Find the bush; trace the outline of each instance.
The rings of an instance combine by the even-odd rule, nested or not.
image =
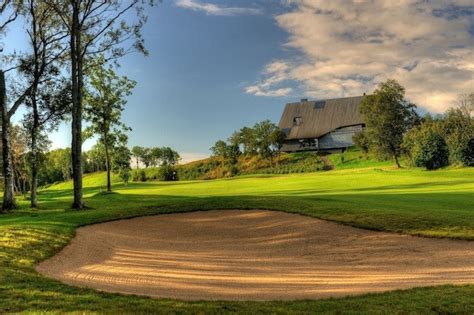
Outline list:
[[[177,172],[175,168],[169,165],[164,165],[160,167],[158,173],[158,179],[162,181],[174,181],[178,180],[178,177]]]
[[[473,137],[460,151],[460,161],[466,166],[474,166],[474,139]]]
[[[140,170],[138,173],[138,180],[142,182],[146,182],[147,178],[145,170]]]
[[[436,169],[448,165],[449,161],[449,150],[445,140],[440,134],[431,131],[426,133],[423,137],[419,139],[417,144],[413,147],[414,151],[412,154],[415,165],[420,167],[424,167],[429,170]]]

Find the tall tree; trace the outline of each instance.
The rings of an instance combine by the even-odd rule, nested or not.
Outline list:
[[[27,23],[27,32],[30,49],[20,60],[19,72],[31,86],[30,92],[27,96],[25,102],[31,110],[25,121],[31,137],[30,145],[31,191],[31,207],[37,207],[38,160],[40,152],[39,153],[38,139],[42,130],[48,125],[54,128],[70,108],[70,86],[59,78],[60,71],[58,62],[65,52],[62,42],[66,37],[66,32],[59,27],[60,21],[52,9],[40,1],[32,0],[23,0],[21,11]]]
[[[69,35],[69,55],[71,69],[72,101],[72,143],[71,147],[73,172],[74,194],[73,209],[83,209],[82,168],[82,127],[83,105],[84,67],[86,60],[89,56],[101,53],[105,54],[107,60],[118,58],[133,51],[137,51],[147,54],[141,34],[141,29],[146,21],[146,16],[144,12],[144,5],[154,5],[154,0],[42,0],[52,8],[61,19]],[[124,15],[135,8],[136,22],[131,24],[124,19]]]
[[[86,108],[85,115],[87,120],[91,122],[89,129],[100,137],[100,140],[104,146],[105,152],[107,179],[107,191],[111,192],[111,153],[116,145],[126,143],[127,138],[125,134],[130,128],[125,125],[121,120],[122,112],[127,102],[125,98],[131,94],[137,82],[130,80],[124,76],[122,77],[118,76],[111,67],[106,67],[104,58],[100,58],[93,66],[89,68],[88,87],[85,97]]]
[[[8,212],[16,207],[14,192],[14,175],[11,158],[10,125],[11,118],[23,103],[33,88],[31,83],[15,96],[15,98],[10,107],[8,106],[7,93],[5,78],[5,72],[7,72],[18,68],[18,64],[6,70],[0,68],[0,109],[1,123],[2,145],[2,163],[4,182],[4,187],[2,208],[1,212]],[[0,15],[2,18],[6,14],[7,18],[0,23],[0,35],[3,35],[8,25],[15,20],[22,9],[22,1],[11,1],[5,0],[0,5]]]
[[[405,99],[405,91],[404,87],[394,80],[389,79],[385,82],[381,83],[372,95],[365,96],[361,102],[360,111],[364,115],[367,128],[367,135],[376,152],[382,156],[389,156],[393,158],[397,166],[401,168],[399,158],[402,152],[403,135],[420,120],[415,111],[416,106]]]
[[[135,159],[136,165],[136,169],[140,168],[139,167],[139,163],[142,162],[143,164],[142,158],[144,154],[145,151],[143,147],[139,146],[134,146],[131,151],[132,155]]]

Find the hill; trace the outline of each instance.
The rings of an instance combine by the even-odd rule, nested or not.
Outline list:
[[[337,169],[344,169],[374,167],[389,167],[393,165],[392,161],[379,161],[372,155],[366,155],[357,148],[352,148],[342,153],[323,154],[314,152],[282,153],[271,162],[258,156],[246,156],[242,155],[238,159],[236,167],[236,175],[269,174],[282,174],[307,173]],[[200,160],[177,166],[178,177],[180,180],[213,179],[227,177],[231,177],[230,166],[224,165],[222,159],[217,157],[211,157],[206,159]],[[150,168],[137,171],[133,170],[135,181],[144,181],[138,172],[143,171],[147,180],[156,180],[160,178],[160,172],[159,168]]]

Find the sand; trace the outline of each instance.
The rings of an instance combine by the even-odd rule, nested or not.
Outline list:
[[[104,291],[188,300],[286,300],[334,297],[434,285],[474,283],[474,242],[443,239],[433,239],[364,230],[298,215],[272,211],[250,210],[215,210],[144,217],[99,224],[78,228],[76,237],[61,252],[37,266],[38,272],[71,285],[93,288]]]

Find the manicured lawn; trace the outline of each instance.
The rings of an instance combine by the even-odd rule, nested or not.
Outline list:
[[[7,312],[77,311],[84,312],[140,312],[215,313],[230,312],[253,313],[313,313],[317,312],[338,313],[453,313],[474,314],[474,285],[425,288],[347,298],[314,301],[272,302],[189,302],[153,299],[96,292],[92,290],[70,287],[38,275],[34,270],[35,263],[52,255],[63,247],[72,238],[76,227],[98,222],[143,215],[209,209],[271,209],[299,213],[365,228],[436,237],[448,237],[474,240],[474,168],[442,170],[433,172],[416,170],[371,169],[351,169],[317,173],[271,176],[251,176],[220,180],[167,183],[161,182],[131,183],[126,187],[116,182],[114,194],[103,194],[104,174],[88,175],[84,180],[86,203],[92,209],[76,212],[68,210],[71,200],[71,183],[58,184],[40,193],[41,210],[28,210],[26,202],[21,202],[22,208],[15,213],[0,217],[0,313]]]

